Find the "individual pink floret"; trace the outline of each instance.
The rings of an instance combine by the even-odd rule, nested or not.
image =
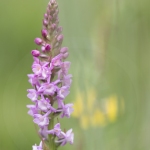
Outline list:
[[[44,94],[45,95],[49,95],[53,96],[55,93],[57,89],[56,85],[52,83],[46,83],[42,84],[42,86],[38,89],[38,93]]]
[[[35,114],[34,117],[35,119],[32,121],[35,123],[39,126],[42,127],[47,126],[49,124],[49,120],[48,116],[50,113],[50,111],[48,112],[44,115],[39,114]]]
[[[43,150],[42,145],[42,140],[39,145],[38,147],[36,144],[33,146],[32,145],[32,150]]]
[[[38,107],[37,109],[36,105],[27,105],[27,108],[29,108],[28,114],[32,116],[32,117],[36,114],[38,114]]]
[[[62,108],[62,113],[60,117],[62,118],[65,117],[69,118],[71,114],[73,111],[73,104],[65,104],[67,105],[63,105]]]
[[[35,75],[41,75],[42,71],[42,66],[39,64],[35,64],[35,62],[32,66],[32,71],[33,71]]]
[[[65,99],[65,97],[69,94],[70,90],[69,92],[69,87],[67,86],[62,86],[58,91],[58,95],[57,96],[61,99]]]
[[[62,59],[61,61],[62,57],[62,54],[60,54],[56,56],[52,59],[51,64],[52,62],[52,66],[57,67],[61,65],[62,63]]]
[[[45,112],[49,111],[54,112],[56,112],[56,109],[51,106],[50,101],[48,98],[44,99],[44,96],[41,100],[37,101],[37,105],[40,110]]]
[[[27,90],[28,92],[27,96],[30,100],[31,98],[31,101],[35,102],[38,98],[38,94],[36,90],[34,89],[29,89]]]
[[[54,129],[50,130],[47,131],[48,134],[52,134],[58,136],[58,138],[61,132],[60,125],[60,123],[57,123],[54,127]]]
[[[55,142],[60,143],[61,146],[65,145],[68,141],[70,144],[73,144],[74,138],[74,134],[72,133],[72,129],[69,130],[65,133],[63,132],[62,131],[59,137],[59,140]]]

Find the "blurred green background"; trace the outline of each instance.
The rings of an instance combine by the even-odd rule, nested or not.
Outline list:
[[[63,28],[64,40],[63,45],[69,47],[70,53],[68,60],[72,62],[70,73],[73,74],[73,82],[70,95],[66,99],[67,102],[73,102],[75,111],[71,118],[61,120],[62,126],[67,129],[73,128],[75,135],[75,141],[73,146],[68,145],[59,149],[61,150],[150,150],[150,76],[150,8],[150,0],[69,0],[58,0],[60,12],[59,14],[60,20],[60,24]],[[37,135],[32,119],[27,113],[26,105],[31,104],[30,100],[26,97],[26,90],[32,86],[28,82],[27,74],[31,73],[32,58],[30,52],[31,50],[37,48],[33,41],[35,37],[39,37],[42,24],[42,20],[48,1],[46,0],[0,0],[0,71],[1,81],[0,92],[1,96],[0,103],[0,150],[29,150],[34,143],[39,144],[40,140]]]

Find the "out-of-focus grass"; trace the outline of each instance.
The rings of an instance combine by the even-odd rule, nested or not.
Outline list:
[[[149,141],[150,137],[150,132],[149,128],[150,122],[150,96],[149,92],[150,88],[150,82],[149,78],[150,70],[150,46],[149,42],[150,28],[150,12],[149,8],[150,2],[146,0],[128,0],[124,1],[114,0],[71,0],[58,0],[60,8],[60,23],[64,29],[64,46],[68,46],[70,51],[70,57],[67,59],[73,62],[69,73],[73,74],[73,84],[71,88],[71,92],[65,101],[79,103],[75,108],[75,113],[78,113],[77,118],[65,119],[60,119],[62,126],[67,129],[73,128],[75,135],[75,142],[74,146],[68,145],[59,149],[61,150],[76,149],[81,150],[149,150],[150,145]],[[30,1],[17,0],[7,1],[2,0],[0,3],[0,46],[1,84],[0,91],[1,95],[0,116],[1,121],[0,128],[0,149],[5,150],[19,150],[21,149],[26,150],[31,149],[32,144],[39,143],[39,139],[36,132],[31,118],[27,113],[26,105],[32,103],[26,97],[26,89],[30,87],[26,74],[31,73],[32,58],[30,54],[30,50],[36,48],[33,42],[35,37],[40,36],[40,32],[42,21],[42,16],[47,5],[47,1],[34,0]],[[94,125],[102,118],[107,120],[105,124]],[[91,93],[91,89],[94,89],[95,95]],[[79,98],[77,93],[84,95]],[[81,106],[86,109],[81,110]],[[89,114],[91,119],[89,122]]]

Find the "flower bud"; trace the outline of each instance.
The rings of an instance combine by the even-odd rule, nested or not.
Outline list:
[[[69,55],[69,53],[67,52],[63,54],[63,59],[66,59]]]
[[[48,16],[46,12],[44,15],[45,20],[46,19],[48,19]]]
[[[48,24],[48,22],[45,18],[43,21],[43,25],[47,26]]]
[[[60,42],[63,40],[63,35],[62,34],[57,37],[57,41]]]
[[[63,28],[61,26],[57,28],[57,31],[59,35],[63,30]]]
[[[48,7],[50,10],[51,6],[51,2],[48,3]]]
[[[57,10],[54,12],[58,14],[59,13],[59,9],[54,8]],[[58,6],[58,5],[57,4],[57,6]]]
[[[51,4],[54,4],[55,2],[55,0],[51,0]]]
[[[49,15],[48,18],[49,23],[52,19],[52,16]]]
[[[53,31],[56,27],[56,24],[54,22],[51,26],[51,28]]]
[[[57,20],[58,12],[55,12],[52,17],[55,19],[56,18]]]
[[[41,45],[43,41],[42,40],[41,38],[35,38],[34,42],[38,45]]]
[[[63,53],[64,53],[68,52],[68,48],[66,47],[62,47],[64,48],[61,48],[60,52]]]
[[[43,29],[42,31],[42,35],[45,39],[47,37],[48,33],[46,29]]]
[[[42,52],[45,52],[45,46],[42,46],[41,48]]]
[[[51,45],[50,44],[46,44],[45,46],[45,50],[48,51],[52,50],[51,49]]]
[[[56,4],[53,6],[56,10],[58,7],[58,5]]]
[[[49,14],[50,14],[50,9],[48,7],[46,13]]]
[[[59,23],[59,19],[56,19],[55,22],[58,26]]]
[[[32,50],[31,52],[32,56],[37,57],[41,54],[40,53],[38,50]]]
[[[52,50],[51,49],[51,45],[49,44],[47,44],[43,46],[42,45],[41,50],[44,52]]]

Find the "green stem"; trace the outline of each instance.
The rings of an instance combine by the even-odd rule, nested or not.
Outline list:
[[[55,135],[49,134],[49,142],[50,150],[57,150],[57,146],[56,148],[55,142],[54,140],[55,140],[54,136]],[[54,128],[54,119],[55,118],[51,117],[49,126],[48,127],[49,131],[50,130]]]

